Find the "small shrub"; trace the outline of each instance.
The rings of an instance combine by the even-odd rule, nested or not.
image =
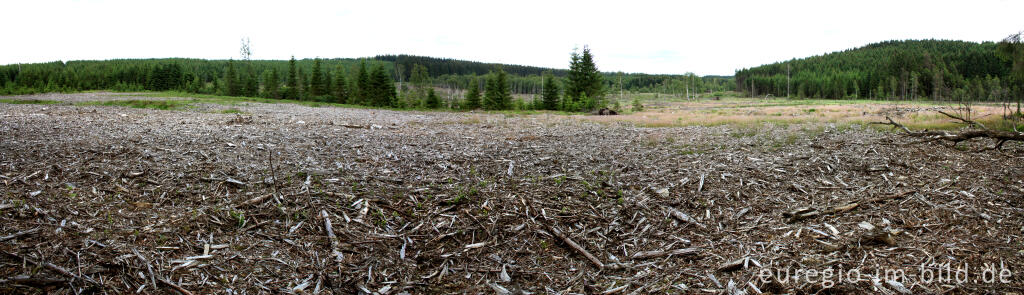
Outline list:
[[[638,112],[643,111],[644,107],[642,103],[639,98],[640,97],[634,97],[634,99],[632,103],[632,111],[634,112]]]

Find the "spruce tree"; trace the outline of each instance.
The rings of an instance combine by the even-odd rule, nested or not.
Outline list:
[[[298,76],[297,82],[298,88],[297,86],[298,99],[302,100],[308,98],[308,89],[309,91],[308,79],[303,69],[299,68],[297,78]]]
[[[542,105],[543,109],[550,110],[555,110],[558,108],[559,96],[559,88],[555,81],[554,76],[550,73],[546,73],[544,79],[542,98],[543,103]]]
[[[500,105],[501,109],[508,109],[511,107],[512,99],[511,91],[506,72],[503,70],[499,70],[496,79],[496,84],[499,91],[500,97]]]
[[[1005,38],[998,44],[997,49],[998,55],[1011,62],[1011,73],[1007,80],[1016,84],[1024,83],[1024,32],[1020,32],[1009,36]],[[1011,93],[1018,97],[1016,104],[1016,111],[1015,115],[1019,118],[1024,117],[1021,106],[1024,101],[1024,95],[1019,87],[1014,87]]]
[[[160,77],[159,71],[161,67],[157,66],[159,67],[154,67],[149,70],[146,77],[146,84],[145,88],[149,90],[160,90],[162,82],[158,81]]]
[[[440,107],[441,103],[440,99],[435,92],[434,88],[429,88],[427,92],[427,96],[425,100],[425,107],[431,109],[435,109]]]
[[[278,74],[276,69],[264,71],[263,76],[263,88],[261,96],[268,98],[279,98],[279,87]]]
[[[355,90],[356,98],[356,103],[365,105],[369,104],[370,88],[370,77],[366,65],[365,60],[361,60],[358,72]]]
[[[211,92],[219,95],[224,94],[220,81],[220,80],[222,80],[215,77],[213,78],[212,79],[212,88]]]
[[[469,88],[465,97],[465,107],[468,109],[476,109],[481,107],[481,95],[479,87],[479,81],[475,78],[470,81]]]
[[[369,87],[370,102],[372,106],[381,107],[388,107],[393,105],[395,100],[395,87],[393,82],[382,65],[377,65],[370,75]]]
[[[569,69],[566,76],[565,95],[565,104],[569,104],[576,101],[583,91],[582,87],[583,81],[583,75],[580,63],[580,56],[575,49],[571,55]]]
[[[277,99],[281,98],[280,87],[281,89],[279,73],[277,69],[276,68],[271,71],[271,77],[270,81],[272,98],[277,98]]]
[[[324,97],[330,99],[328,100],[333,101],[336,99],[333,95],[333,81],[332,74],[330,70],[325,68],[323,72],[322,80],[321,81],[321,85],[323,85]]]
[[[319,58],[315,58],[313,66],[312,73],[310,80],[309,97],[318,97],[326,94],[324,79],[321,67],[321,62]]]
[[[346,75],[342,66],[338,65],[335,71],[334,87],[333,87],[335,102],[340,103],[349,103],[349,89],[348,84],[345,78]]]
[[[160,91],[180,88],[183,80],[183,76],[181,66],[176,63],[168,64],[156,66],[150,69],[146,78],[146,88],[152,90],[156,90]],[[55,83],[54,87],[62,88],[75,81],[75,79],[62,74],[59,82]],[[78,88],[77,86],[73,88]]]
[[[593,59],[593,57],[588,46],[584,46],[583,53],[580,60],[581,66],[581,70],[585,78],[583,86],[583,92],[587,94],[590,97],[597,99],[603,98],[604,93],[602,77]]]
[[[243,95],[249,97],[255,97],[257,94],[259,89],[259,85],[256,77],[251,71],[246,74],[245,87]]]
[[[491,110],[504,110],[509,109],[511,102],[511,93],[507,79],[507,75],[504,70],[500,69],[495,73],[491,73],[484,94],[484,108]]]
[[[284,94],[284,99],[289,99],[294,100],[299,98],[298,86],[299,84],[296,71],[296,61],[293,55],[289,62],[289,70],[287,79],[286,84],[287,87]]]
[[[496,73],[490,72],[487,77],[484,89],[484,97],[482,106],[484,109],[491,110],[497,109],[497,105],[499,104],[499,100],[497,92]]]
[[[227,71],[225,77],[225,84],[227,91],[227,96],[239,96],[241,91],[241,87],[237,72],[234,65],[233,59],[228,61],[228,66]]]
[[[644,107],[642,103],[639,98],[640,97],[634,97],[634,99],[632,103],[632,111],[634,112],[638,112],[643,111]]]
[[[571,57],[570,64],[570,68],[567,75],[566,95],[566,100],[573,103],[568,105],[578,105],[588,110],[599,107],[603,104],[603,100],[604,94],[602,76],[598,70],[588,47],[584,46],[582,56],[574,51]],[[587,101],[582,101],[585,97]]]
[[[187,91],[193,93],[200,93],[203,87],[204,83],[200,80],[199,76],[194,76],[192,80],[187,86]]]

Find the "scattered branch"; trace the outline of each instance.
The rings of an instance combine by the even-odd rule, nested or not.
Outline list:
[[[160,280],[159,278],[159,282],[169,286],[170,287],[176,291],[184,295],[193,295],[193,293],[174,283],[165,279],[161,278]]]
[[[598,269],[602,269],[606,266],[598,258],[589,252],[566,235],[558,229],[552,226],[547,226],[546,224],[546,228],[554,235],[559,238],[568,245],[575,250],[580,253],[598,267]]]
[[[974,139],[985,138],[995,141],[994,145],[976,151],[983,151],[1001,148],[1004,143],[1008,141],[1013,141],[1024,142],[1024,133],[989,129],[984,125],[973,120],[960,116],[942,111],[937,111],[946,116],[959,121],[969,126],[975,127],[975,129],[969,129],[956,133],[952,133],[945,131],[926,130],[914,131],[897,122],[890,117],[886,117],[887,122],[875,122],[871,124],[888,125],[893,126],[893,128],[902,130],[905,135],[912,137],[925,139],[917,143],[936,141],[946,141],[950,142],[955,146],[961,142]]]
[[[102,284],[88,277],[79,276],[73,273],[62,267],[53,264],[48,262],[41,261],[37,261],[14,254],[6,251],[2,251],[3,254],[12,258],[25,261],[36,265],[45,268],[49,269],[59,274],[73,279],[79,281],[85,282],[98,287],[102,287]]]
[[[19,232],[9,235],[1,237],[0,238],[0,242],[3,242],[17,238],[25,235],[32,234],[39,231],[39,228],[34,228],[32,229],[31,229]]]

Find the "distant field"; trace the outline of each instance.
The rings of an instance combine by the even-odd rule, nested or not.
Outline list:
[[[657,127],[688,126],[709,126],[728,125],[738,127],[758,127],[763,124],[787,125],[811,123],[831,123],[839,125],[864,124],[875,122],[884,122],[887,116],[892,118],[911,128],[944,129],[955,129],[963,126],[936,112],[936,110],[953,111],[958,107],[957,103],[917,101],[791,99],[727,98],[716,100],[703,98],[690,101],[675,99],[665,99],[645,102],[645,109],[640,112],[630,112],[617,116],[588,116],[587,119],[602,122],[631,122],[640,126]],[[998,104],[977,104],[972,107],[976,119],[990,126],[1000,126],[1003,107]]]
[[[819,125],[823,123],[843,127],[854,125],[869,125],[874,122],[884,122],[888,116],[912,129],[929,129],[954,130],[964,126],[935,111],[955,112],[958,106],[955,102],[859,100],[756,98],[727,97],[719,99],[702,98],[690,100],[678,97],[649,93],[628,94],[619,101],[622,111],[618,116],[598,116],[551,111],[518,110],[500,111],[475,110],[474,113],[497,113],[511,115],[537,116],[564,115],[590,121],[606,123],[630,123],[640,127],[726,126],[745,128],[758,128],[765,124],[786,126],[791,125]],[[192,108],[207,108],[211,106],[218,111],[232,112],[232,108],[224,108],[246,103],[287,103],[315,107],[368,108],[364,106],[323,102],[208,95],[173,92],[138,92],[128,93],[88,92],[79,94],[44,94],[21,96],[0,97],[0,103],[23,104],[62,104],[120,106],[167,110],[182,110]],[[1004,107],[995,103],[979,103],[972,106],[975,119],[991,127],[1010,129],[1001,119]],[[630,104],[633,97],[640,97],[645,107],[643,111],[633,112]],[[531,96],[518,97],[529,102]]]

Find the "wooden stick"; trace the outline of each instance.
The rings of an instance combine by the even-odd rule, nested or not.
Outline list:
[[[722,272],[729,272],[745,268],[748,262],[748,257],[744,257],[739,259],[727,262],[718,267],[717,271]]]
[[[132,248],[133,253],[138,257],[141,262],[145,264],[150,277],[151,282],[153,287],[157,289],[157,284],[156,277],[154,273],[151,265],[147,259],[143,256],[134,248]]]
[[[72,278],[76,280],[82,281],[98,286],[102,287],[103,285],[96,281],[88,277],[84,277],[76,275],[64,268],[47,262],[37,261],[32,260],[18,255],[10,252],[2,251],[2,253],[10,257],[23,260],[28,262],[54,271],[64,276]]]
[[[562,232],[555,227],[546,225],[547,229],[553,234],[558,237],[564,242],[572,248],[579,252],[583,255],[600,269],[604,269],[604,265],[597,257],[593,255],[571,239]]]
[[[702,191],[704,184],[706,174],[701,174],[700,179],[700,180],[697,192],[699,193],[702,192]]]
[[[597,257],[593,255],[562,232],[553,226],[549,225],[542,219],[536,220],[550,232],[572,248],[583,255],[600,269],[602,270],[606,268],[605,264],[600,261]],[[524,205],[526,205],[528,210],[534,212],[540,212],[533,208],[532,203],[524,200]],[[616,264],[611,267],[611,269],[620,269],[626,267],[626,265]]]
[[[0,242],[4,242],[13,239],[17,238],[24,235],[32,234],[39,231],[39,228],[35,228],[31,229],[15,233],[7,236],[1,237],[0,238]]]
[[[706,229],[706,226],[698,222],[694,219],[688,215],[674,208],[668,207],[671,216],[679,220],[687,223],[692,224],[702,229]]]
[[[235,185],[236,186],[242,187],[246,186],[246,183],[232,178],[228,177],[224,182]]]
[[[193,295],[193,293],[169,281],[165,279],[161,278],[160,280],[159,278],[159,282],[165,284],[169,286],[176,291],[184,295]]]
[[[64,279],[42,278],[33,277],[26,275],[17,276],[5,279],[0,279],[0,285],[9,284],[15,283],[42,289],[48,286],[60,284],[70,282]]]
[[[669,251],[663,250],[647,251],[637,252],[631,256],[632,259],[637,260],[655,258],[671,255],[684,255],[695,254],[700,251],[700,249],[694,248],[681,248],[683,249],[667,250]]]
[[[273,193],[269,193],[271,194],[265,194],[248,200],[240,204],[239,207],[241,207],[258,204],[262,202],[273,195]]]
[[[278,185],[276,181],[276,170],[274,169],[273,162],[273,158],[272,156],[273,152],[269,145],[267,145],[269,164],[272,175],[272,183],[274,190],[275,200],[279,195],[280,197],[280,194],[278,190]]]
[[[833,207],[829,209],[822,213],[828,215],[837,214],[852,210],[858,207],[860,203],[849,203],[849,204]]]
[[[330,218],[328,212],[325,210],[321,210],[321,216],[324,218],[325,228],[329,238],[332,245],[333,246],[337,243],[336,238],[336,236],[333,230]]]
[[[936,110],[936,112],[937,112],[951,118],[956,119],[964,123],[965,124],[971,125],[978,126],[982,129],[989,129],[982,124],[973,120],[971,120],[945,112],[941,110]]]

